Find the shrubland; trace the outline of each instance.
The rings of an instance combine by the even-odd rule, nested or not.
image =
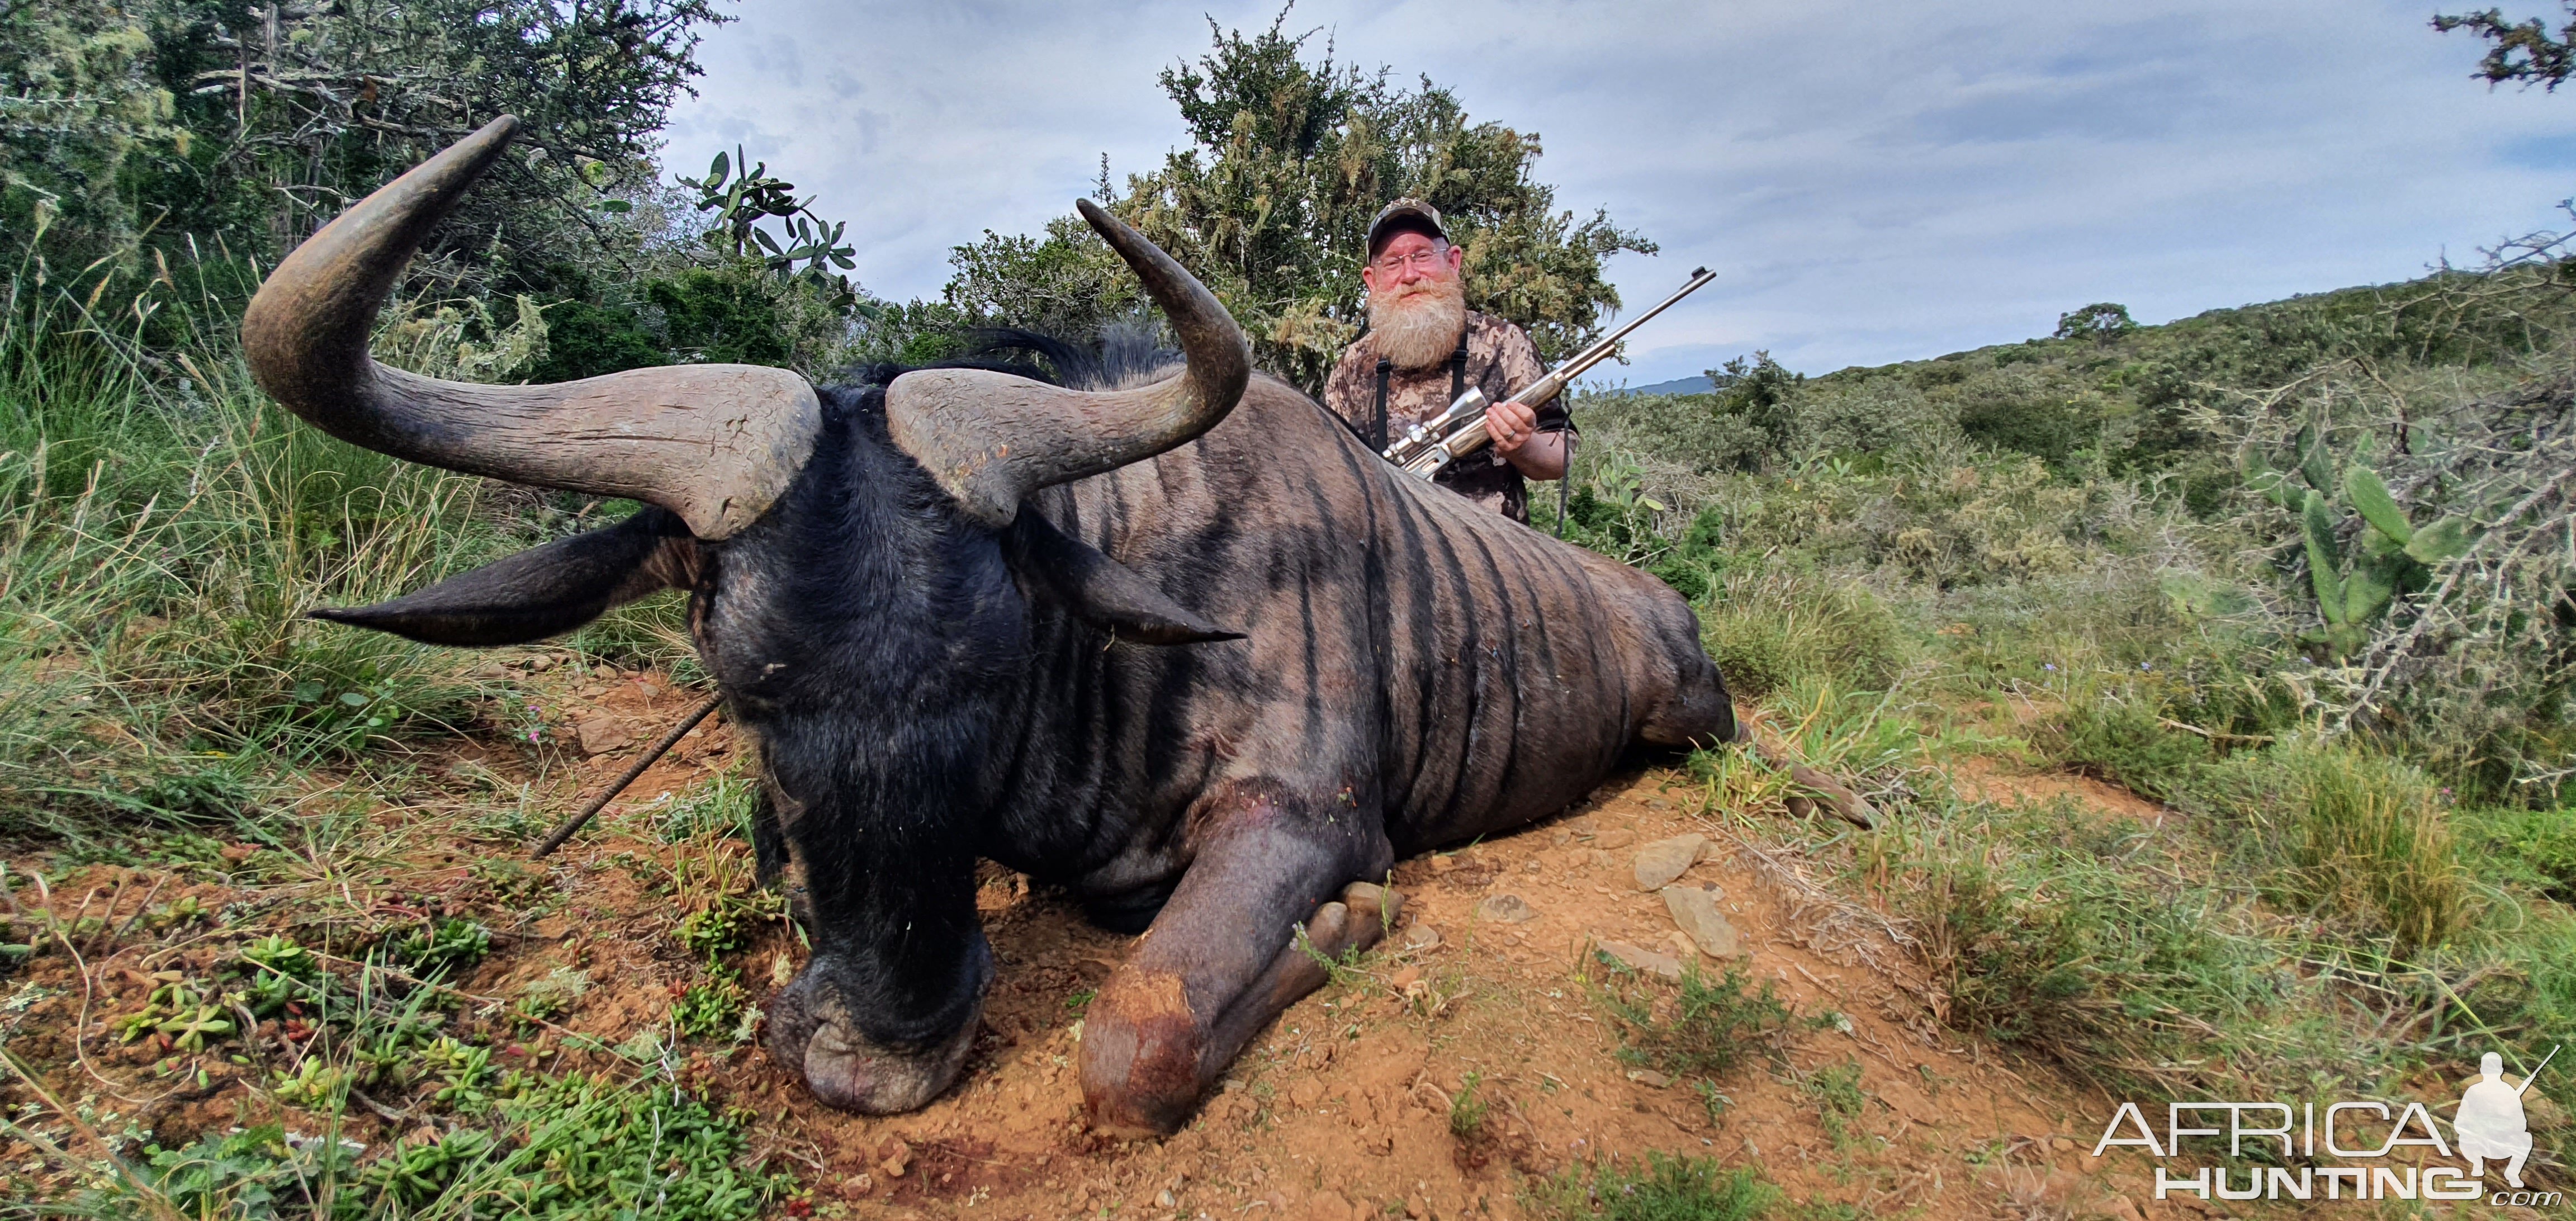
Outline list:
[[[1948,1024],[2054,1061],[2119,1093],[2270,1098],[2397,1092],[2450,1078],[2488,1049],[2526,1067],[2576,1034],[2576,931],[2565,873],[2576,826],[2567,694],[2575,609],[2566,441],[2576,337],[2564,249],[2544,239],[2499,252],[2488,266],[2137,327],[2105,305],[2046,339],[1802,378],[1758,354],[1712,372],[1713,395],[1590,394],[1574,406],[1584,433],[1563,529],[1568,537],[1656,572],[1697,600],[1710,652],[1773,725],[1870,784],[1893,816],[1876,832],[1759,822],[1915,929],[1943,986]],[[1984,800],[1985,786],[1942,779],[1989,769],[2078,771],[2153,800],[2153,819],[2087,803]],[[1711,811],[1732,817],[1780,791],[1737,759],[1701,760]]]
[[[745,149],[671,176],[654,137],[711,8],[689,3],[508,7],[481,27],[432,6],[250,10],[83,1],[0,13],[0,214],[10,284],[0,307],[0,840],[23,866],[0,875],[0,972],[39,957],[170,950],[172,967],[112,1016],[164,1076],[240,1081],[264,1111],[165,1143],[113,1103],[47,1094],[0,1121],[46,1154],[46,1198],[76,1215],[465,1216],[496,1200],[537,1215],[598,1215],[685,1189],[688,1216],[750,1215],[792,1187],[743,1161],[743,1123],[675,1079],[681,1048],[733,1046],[757,1019],[742,929],[778,915],[741,860],[749,778],[727,770],[651,817],[669,855],[624,866],[671,909],[670,940],[703,969],[667,1014],[577,1072],[491,1059],[583,1003],[578,975],[469,998],[452,981],[552,892],[514,853],[557,816],[570,730],[527,672],[296,617],[316,605],[368,602],[614,517],[627,507],[448,475],[349,448],[293,421],[250,386],[231,334],[262,269],[341,204],[488,116],[438,92],[454,77],[511,78],[530,140],[423,261],[378,335],[379,358],[435,375],[508,383],[704,359],[832,369],[955,354],[981,325],[1083,330],[1129,318],[1135,299],[1094,238],[1071,224],[962,245],[942,300],[883,302],[845,279],[852,240]],[[1585,395],[1566,521],[1542,493],[1539,527],[1660,575],[1698,608],[1708,649],[1772,734],[1859,783],[1888,817],[1868,833],[1783,819],[1783,779],[1733,752],[1690,761],[1709,816],[1789,847],[1913,932],[1951,1027],[2118,1091],[2268,1098],[2419,1091],[2497,1049],[2519,1070],[2576,1031],[2576,818],[2568,712],[2576,276],[2547,237],[2474,268],[2139,327],[2108,302],[2072,311],[2055,336],[1893,365],[1802,376],[1756,352],[1717,370],[1710,396]],[[1614,305],[1600,262],[1642,237],[1553,209],[1532,134],[1468,121],[1454,95],[1305,58],[1278,24],[1165,75],[1192,144],[1103,195],[1227,295],[1271,366],[1311,383],[1356,328],[1356,229],[1389,195],[1426,192],[1462,226],[1478,299],[1567,351]],[[1531,1190],[1565,1215],[1753,1215],[1770,1193],[1707,1162],[1657,1160],[1640,1167],[1577,1165]],[[560,643],[564,667],[700,679],[671,596],[627,607]],[[246,897],[219,909],[146,895],[123,926],[33,914],[50,886],[97,868],[145,867]],[[20,1101],[80,1054],[22,1022],[44,989],[0,977],[0,1031]],[[2154,802],[2152,816],[2079,801],[1988,801],[1980,771],[2082,773]],[[403,895],[404,860],[445,852],[475,860],[463,900]],[[362,1155],[336,1134],[382,1109],[438,1123]],[[1700,1009],[1760,1034],[1769,1013],[1707,994]],[[1639,1025],[1640,1055],[1694,1045]],[[292,1017],[300,1051],[255,1035]]]

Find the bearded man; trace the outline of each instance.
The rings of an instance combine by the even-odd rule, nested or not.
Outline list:
[[[1554,480],[1565,474],[1574,429],[1564,408],[1555,400],[1534,409],[1506,400],[1545,374],[1530,338],[1507,320],[1464,308],[1462,251],[1450,243],[1437,210],[1417,199],[1399,199],[1377,214],[1367,233],[1368,330],[1343,353],[1326,382],[1324,404],[1375,450],[1383,451],[1391,437],[1442,412],[1470,387],[1480,387],[1489,403],[1484,421],[1492,444],[1450,464],[1437,477],[1438,484],[1525,524],[1528,520],[1525,479]]]

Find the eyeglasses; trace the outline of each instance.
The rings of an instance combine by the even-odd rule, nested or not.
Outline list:
[[[1401,273],[1408,265],[1420,270],[1429,271],[1445,265],[1448,247],[1436,244],[1415,251],[1410,256],[1390,254],[1375,259],[1372,264],[1381,274],[1392,275]]]

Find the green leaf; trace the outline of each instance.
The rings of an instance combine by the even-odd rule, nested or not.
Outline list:
[[[608,199],[600,202],[600,208],[604,211],[615,213],[625,213],[631,211],[632,205],[630,201],[619,199]]]
[[[2334,537],[2334,524],[2329,514],[2324,496],[2312,489],[2306,494],[2302,514],[2303,529],[2313,585],[2323,615],[2330,624],[2342,624],[2346,602],[2339,573],[2341,560],[2340,551]]]
[[[2302,427],[2295,443],[2303,478],[2317,492],[2330,494],[2335,490],[2331,459],[2322,436],[2313,425]]]
[[[2407,554],[2420,563],[2431,566],[2459,558],[2467,553],[2472,543],[2466,519],[2450,515],[2417,532],[2406,546]]]
[[[2371,527],[2400,544],[2408,543],[2414,536],[2414,530],[2378,475],[2368,467],[2356,464],[2348,469],[2343,482],[2347,499]]]
[[[365,694],[353,691],[342,693],[338,698],[342,704],[352,707],[364,707],[369,701]]]
[[[730,162],[727,154],[720,151],[713,157],[704,187],[710,193],[722,188],[730,170]]]
[[[2249,446],[2239,454],[2240,471],[2248,486],[2286,510],[2297,511],[2299,506],[2287,477],[2272,468],[2258,451]]]
[[[2384,611],[2393,597],[2401,570],[2398,562],[2358,565],[2345,584],[2345,622],[2354,627],[2364,627]]]

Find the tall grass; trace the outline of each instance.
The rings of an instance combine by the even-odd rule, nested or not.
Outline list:
[[[532,526],[493,512],[494,484],[396,461],[334,440],[282,412],[254,389],[232,346],[231,297],[181,294],[175,277],[159,275],[108,310],[109,280],[48,281],[32,257],[14,272],[0,324],[0,834],[82,834],[96,815],[188,820],[242,813],[298,769],[334,763],[460,723],[477,691],[457,653],[301,620],[313,606],[377,601],[526,541]],[[451,312],[400,315],[385,337],[429,373],[466,372],[490,350],[464,343],[465,319]]]
[[[2442,945],[2467,925],[2472,916],[2469,876],[2458,856],[2437,783],[2411,764],[2344,745],[2301,745],[2277,752],[2297,788],[2287,891],[2315,904],[2349,914],[2393,938],[2400,955]]]

